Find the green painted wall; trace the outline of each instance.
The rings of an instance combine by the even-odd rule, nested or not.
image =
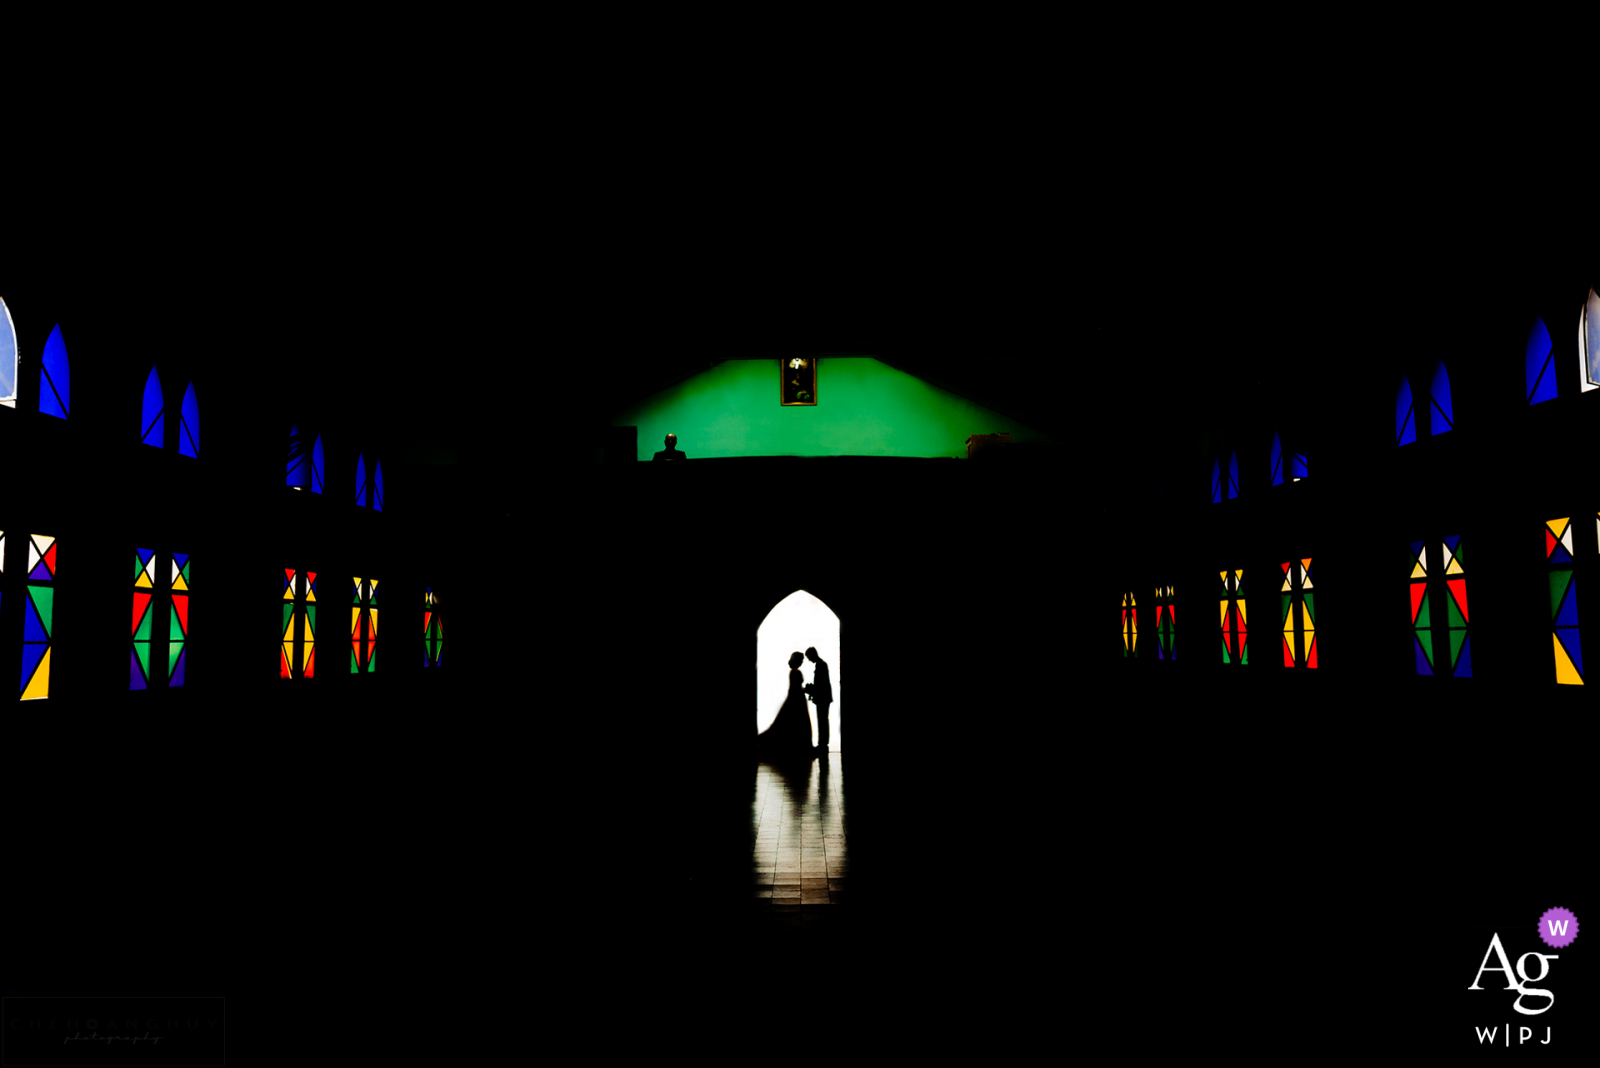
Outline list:
[[[611,425],[638,427],[638,460],[649,461],[662,447],[667,432],[678,434],[678,446],[690,459],[743,456],[810,456],[853,455],[964,458],[969,435],[1010,432],[1014,444],[1049,440],[1041,434],[980,405],[869,357],[819,357],[816,406],[780,407],[778,359],[730,360],[616,413]]]

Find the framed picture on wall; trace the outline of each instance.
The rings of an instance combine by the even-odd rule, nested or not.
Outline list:
[[[811,357],[790,357],[780,360],[780,405],[816,405],[817,381],[816,359]]]

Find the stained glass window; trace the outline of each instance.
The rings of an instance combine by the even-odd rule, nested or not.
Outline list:
[[[1435,364],[1429,390],[1431,407],[1430,418],[1431,433],[1435,436],[1453,429],[1453,410],[1448,373],[1442,360],[1438,360]]]
[[[313,678],[315,669],[316,584],[318,573],[292,569],[284,569],[280,678],[287,679]]]
[[[1586,392],[1600,388],[1600,294],[1591,288],[1580,313],[1579,337],[1580,375],[1581,391]],[[4,363],[3,344],[0,344],[0,363]],[[0,335],[1,343],[4,335]]]
[[[9,309],[4,300],[0,298],[0,405],[11,407],[15,407],[17,379],[19,366],[18,349],[14,325]]]
[[[373,506],[378,512],[383,510],[383,477],[381,461],[375,462],[373,484]]]
[[[311,483],[311,491],[319,494],[323,493],[323,452],[321,438],[319,434],[315,439],[312,452]]]
[[[367,506],[367,478],[364,458],[364,454],[358,454],[356,473],[356,483],[357,487],[355,500],[358,506]]]
[[[367,673],[375,671],[375,647],[378,629],[378,580],[355,577],[352,582],[351,633],[352,650],[351,673]]]
[[[302,435],[297,425],[293,425],[290,432],[288,452],[286,462],[286,485],[298,489],[304,489],[311,480],[311,471],[307,461],[306,449]]]
[[[1306,458],[1304,454],[1290,451],[1285,462],[1285,456],[1279,435],[1275,432],[1272,440],[1271,455],[1272,485],[1282,485],[1286,474],[1292,483],[1306,477]]]
[[[67,352],[58,323],[46,343],[42,359],[40,382],[39,407],[41,413],[64,419],[68,418],[70,407],[70,378]]]
[[[1431,614],[1428,598],[1428,577],[1426,563],[1426,547],[1423,541],[1410,542],[1410,614],[1413,630],[1415,662],[1415,672],[1420,675],[1433,675],[1433,656]]]
[[[1222,635],[1222,658],[1224,664],[1248,664],[1247,619],[1246,603],[1242,581],[1242,568],[1230,571],[1226,570],[1219,572],[1220,586],[1220,619]]]
[[[21,679],[21,700],[46,699],[50,693],[51,642],[58,542],[53,536],[30,535],[28,560]]]
[[[1465,539],[1456,534],[1437,541],[1413,541],[1406,559],[1410,574],[1410,612],[1412,623],[1415,672],[1420,675],[1436,675],[1472,678],[1472,656],[1470,644],[1470,611],[1467,593]],[[1442,627],[1432,627],[1436,617],[1443,619]]]
[[[1236,499],[1238,495],[1238,467],[1236,451],[1231,451],[1228,473],[1228,499]]]
[[[1123,595],[1122,614],[1122,623],[1125,658],[1137,658],[1137,635],[1136,602],[1134,594],[1130,592]]]
[[[1220,503],[1222,499],[1221,477],[1220,460],[1214,460],[1212,476],[1212,486],[1211,497],[1212,503]]]
[[[1396,399],[1396,424],[1397,446],[1416,442],[1416,428],[1415,409],[1411,384],[1408,378],[1402,377]]]
[[[191,570],[190,555],[182,553],[172,553],[170,590],[171,604],[168,638],[168,687],[184,686],[187,663]]]
[[[145,384],[142,403],[142,414],[141,421],[142,431],[141,440],[145,443],[161,449],[165,445],[164,430],[164,399],[157,368],[152,367]]]
[[[180,419],[179,450],[183,455],[198,458],[199,431],[198,406],[193,383],[189,382],[181,404]]]
[[[1159,661],[1175,661],[1175,604],[1173,586],[1155,587],[1156,620],[1158,643],[1157,648]]]
[[[424,622],[425,652],[424,667],[439,667],[442,660],[442,622],[440,616],[440,603],[438,595],[429,587],[425,589],[425,617]]]
[[[136,548],[133,583],[132,648],[130,655],[130,690],[143,690],[149,688],[151,671],[151,651],[154,609],[152,604],[156,589],[154,575],[156,556],[154,549]]]
[[[1530,405],[1556,399],[1557,395],[1556,377],[1553,371],[1554,349],[1547,327],[1542,318],[1535,316],[1530,327],[1525,348],[1525,380],[1527,401]]]
[[[1576,581],[1573,571],[1572,525],[1569,518],[1549,520],[1546,525],[1546,539],[1556,683],[1582,686],[1584,682],[1577,599]]]
[[[1283,662],[1285,667],[1317,668],[1318,656],[1315,631],[1315,598],[1311,557],[1282,563],[1283,582],[1280,592],[1283,635]]]

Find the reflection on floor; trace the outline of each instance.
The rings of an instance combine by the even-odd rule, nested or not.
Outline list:
[[[777,909],[841,904],[846,900],[849,869],[846,833],[847,825],[842,782],[842,754],[834,753],[791,768],[758,763],[750,821],[754,833],[752,891],[756,904]]]

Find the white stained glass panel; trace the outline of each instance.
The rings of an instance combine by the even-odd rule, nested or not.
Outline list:
[[[9,310],[4,301],[0,298],[0,404],[14,407],[15,403],[18,362],[18,354],[15,333]]]

